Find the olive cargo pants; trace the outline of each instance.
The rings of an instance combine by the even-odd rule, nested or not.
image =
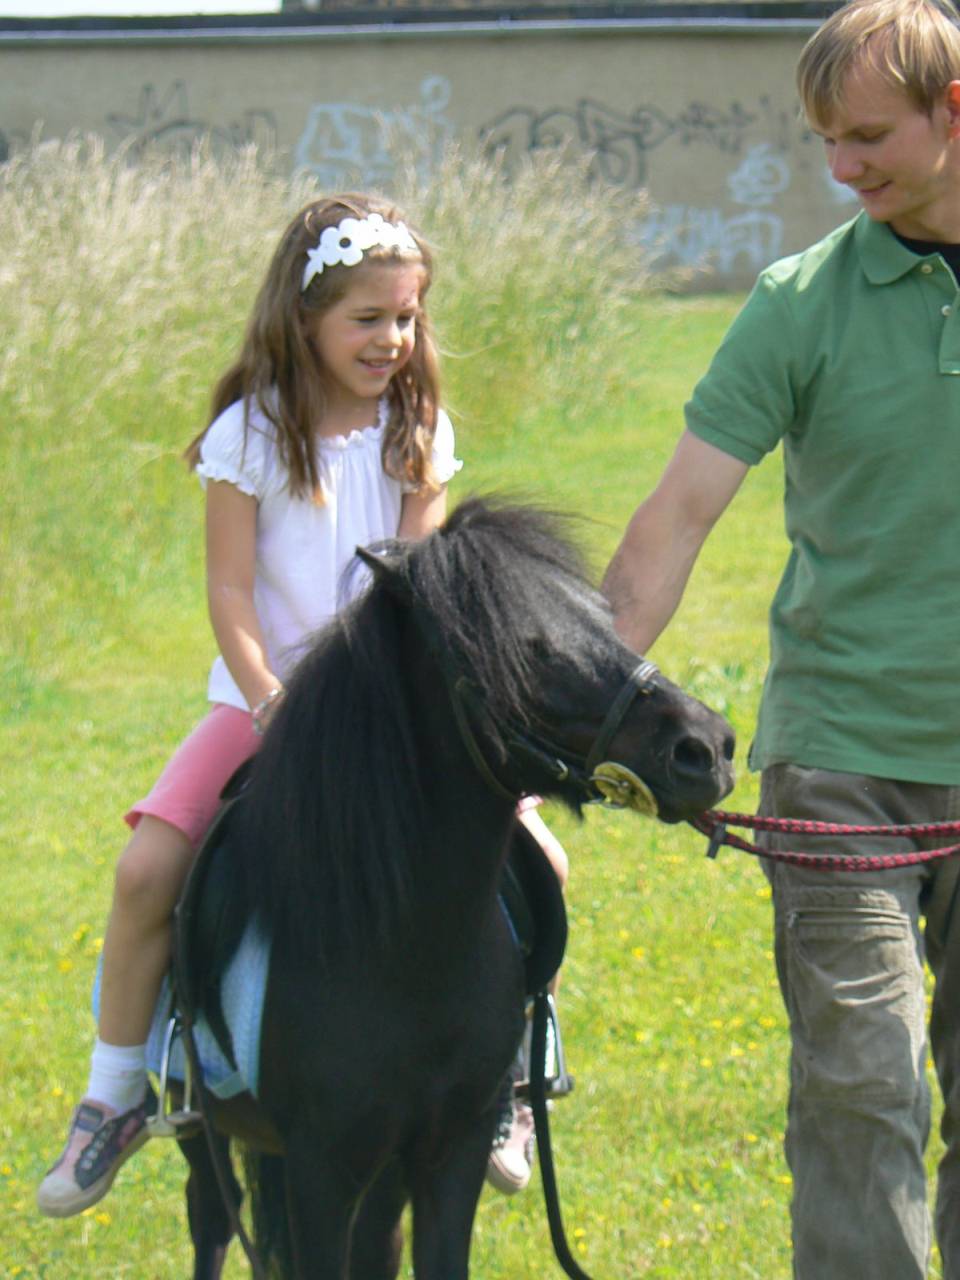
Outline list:
[[[925,1069],[927,1053],[924,957],[936,978],[930,1021],[930,1045],[945,1106],[942,1128],[947,1150],[939,1167],[936,1222],[945,1280],[960,1280],[960,907],[953,909],[959,862],[957,857],[911,867],[863,873],[808,870],[770,861],[764,863],[773,892],[777,972],[790,1024],[792,1046],[785,1151],[793,1178],[792,1216],[795,1276],[802,1280],[927,1280],[930,1238],[923,1157],[930,1126],[930,1101]],[[927,822],[960,818],[960,787],[900,782],[784,764],[763,771],[760,812],[766,815],[817,819],[853,825]],[[835,854],[882,854],[960,842],[960,836],[910,839],[776,835],[764,836],[766,847]]]

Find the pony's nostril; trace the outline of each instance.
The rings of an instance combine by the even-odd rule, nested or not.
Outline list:
[[[673,748],[673,761],[680,771],[691,773],[702,773],[709,772],[714,766],[714,754],[711,748],[700,739],[687,736],[680,739]]]
[[[735,753],[735,737],[732,733],[724,736],[722,752],[724,759],[729,762],[733,761]]]

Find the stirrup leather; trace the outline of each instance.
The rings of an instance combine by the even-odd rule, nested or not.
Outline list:
[[[544,1072],[545,1095],[550,1099],[564,1097],[573,1091],[575,1082],[567,1070],[556,1003],[552,995],[547,995],[548,1015]],[[526,1024],[521,1047],[523,1068],[522,1078],[515,1083],[515,1097],[529,1099],[529,1092],[532,1026],[531,1007],[528,1006]]]

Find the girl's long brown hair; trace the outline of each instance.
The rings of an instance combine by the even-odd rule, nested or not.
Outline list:
[[[329,375],[307,338],[307,320],[322,315],[345,295],[360,266],[329,265],[300,292],[308,251],[316,246],[324,229],[348,217],[362,218],[376,212],[391,224],[406,220],[398,207],[378,197],[350,194],[310,202],[292,221],[281,238],[256,299],[239,356],[220,378],[213,392],[210,423],[234,401],[244,401],[245,433],[249,430],[249,409],[253,403],[275,429],[280,456],[288,471],[291,494],[323,502],[315,433],[328,408]],[[387,392],[389,411],[382,449],[383,467],[388,474],[417,489],[436,487],[430,460],[437,420],[439,387],[437,348],[424,303],[432,278],[432,256],[421,235],[407,224],[418,245],[417,252],[376,245],[364,253],[364,263],[421,262],[423,275],[415,324],[416,340],[411,358],[390,382]],[[209,424],[190,443],[184,455],[190,467],[196,467]]]

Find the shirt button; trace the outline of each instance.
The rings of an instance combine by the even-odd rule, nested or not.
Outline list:
[[[932,264],[924,262],[921,266],[921,272],[928,275],[933,272],[933,268]]]

